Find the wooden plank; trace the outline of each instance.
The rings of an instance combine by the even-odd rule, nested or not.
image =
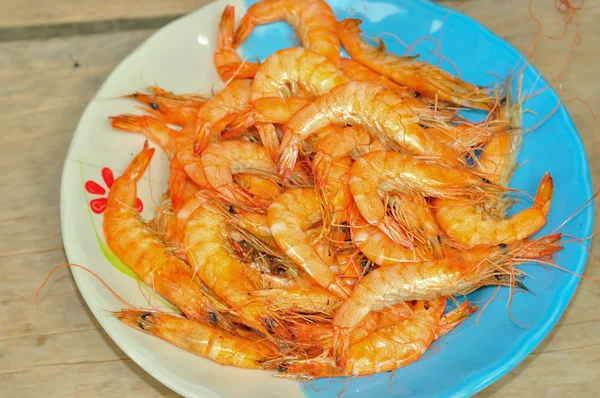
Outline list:
[[[11,27],[76,23],[86,23],[92,21],[107,21],[121,19],[158,18],[168,15],[179,15],[191,12],[209,2],[211,0],[181,0],[168,2],[155,0],[141,1],[128,1],[108,0],[104,1],[84,0],[64,0],[53,2],[49,2],[41,0],[31,0],[24,2],[5,0],[0,3],[3,11],[0,17],[0,28]]]
[[[179,396],[149,376],[138,366],[129,359],[122,360],[96,361],[89,357],[86,361],[69,365],[57,364],[52,366],[33,367],[27,370],[10,373],[0,374],[0,391],[11,397],[37,397],[42,395],[49,398],[78,397],[176,397]]]

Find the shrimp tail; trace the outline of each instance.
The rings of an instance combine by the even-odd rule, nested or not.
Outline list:
[[[285,182],[291,175],[297,162],[298,154],[301,144],[301,139],[291,132],[287,132],[284,136],[280,148],[280,155],[278,164],[279,172],[283,177]]]
[[[169,192],[171,199],[173,210],[177,213],[184,201],[185,187],[187,176],[185,171],[176,157],[171,160],[170,166],[169,183]]]
[[[338,368],[343,369],[345,368],[348,356],[350,345],[350,330],[346,328],[338,328],[334,327],[333,338],[333,358],[335,359],[335,363]]]
[[[562,250],[562,246],[558,243],[562,236],[560,233],[556,233],[533,240],[526,240],[521,245],[521,247],[517,248],[514,256],[526,259],[537,259],[549,257]]]
[[[234,36],[232,47],[237,48],[248,38],[255,27],[257,23],[254,21],[253,14],[247,12],[242,19]]]
[[[313,162],[316,182],[316,186],[320,189],[324,187],[327,182],[327,178],[331,169],[332,160],[330,156],[320,152],[317,152],[314,157]]]
[[[217,37],[217,48],[231,48],[234,34],[235,13],[235,9],[233,6],[227,5],[224,10],[222,14],[220,23],[218,28]]]
[[[131,114],[122,114],[122,115],[110,117],[109,118],[112,128],[124,131],[131,132],[140,132],[142,129],[144,116],[135,115]]]
[[[550,209],[553,192],[554,185],[553,184],[553,180],[550,174],[546,173],[542,179],[538,188],[536,195],[534,208],[542,212],[546,217],[548,214]]]
[[[440,324],[437,330],[437,334],[441,337],[457,327],[473,313],[478,310],[478,306],[472,306],[467,300],[458,307],[452,310],[443,316],[441,320]]]
[[[233,134],[239,133],[253,126],[256,122],[256,111],[253,107],[250,107],[236,115],[232,121],[227,125],[222,133]]]
[[[142,151],[137,155],[129,165],[123,174],[123,176],[133,181],[137,182],[141,177],[145,171],[149,164],[154,154],[155,150],[154,148],[149,148],[147,139],[143,147]]]

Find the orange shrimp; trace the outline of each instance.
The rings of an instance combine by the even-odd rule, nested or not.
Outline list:
[[[220,326],[228,330],[232,330],[232,324],[221,313],[222,309],[207,294],[196,277],[194,279],[194,271],[185,263],[171,254],[169,250],[154,231],[150,230],[135,208],[136,185],[147,167],[154,153],[154,149],[148,148],[147,142],[142,150],[132,161],[121,177],[115,180],[109,194],[107,207],[104,213],[104,221],[103,226],[107,244],[119,259],[133,270],[146,284],[175,305],[190,319]]]
[[[477,309],[466,302],[459,307],[444,315],[444,309],[446,305],[446,299],[439,299],[431,301],[421,301],[417,302],[409,315],[390,326],[375,331],[353,345],[349,349],[346,361],[338,367],[331,358],[318,358],[302,360],[272,361],[266,363],[277,363],[279,372],[283,373],[286,377],[307,381],[317,378],[325,378],[339,376],[350,376],[369,375],[380,372],[391,371],[405,366],[421,358],[432,343],[442,335],[455,328]]]
[[[283,20],[287,21],[295,30],[301,45],[308,49],[326,57],[337,66],[339,62],[340,54],[340,42],[336,28],[336,19],[330,6],[323,0],[307,0],[300,2],[289,0],[262,0],[249,7],[240,24],[235,36],[234,47],[238,46],[245,41],[255,27],[261,25]]]
[[[249,62],[243,62],[239,55],[233,48],[233,44],[235,17],[234,6],[226,6],[222,14],[217,35],[217,50],[214,54],[214,63],[218,73],[224,83],[233,78],[238,79],[242,79],[253,78],[258,71],[260,65]]]
[[[400,245],[395,244],[386,234],[362,220],[354,222],[351,226],[352,236],[352,241],[369,260],[376,264],[383,266],[392,265],[401,262],[415,262],[420,261],[433,260],[434,256],[426,250],[418,246],[414,249],[408,249]]]
[[[350,346],[354,345],[363,340],[370,335],[378,330],[387,328],[412,315],[412,305],[405,303],[400,303],[380,311],[372,311],[363,320],[359,326],[353,330],[350,336]],[[312,323],[299,323],[290,325],[290,329],[297,342],[307,346],[320,347],[326,351],[332,350],[333,330],[331,322],[330,322]]]
[[[354,163],[350,172],[349,184],[357,209],[368,223],[380,229],[396,243],[412,249],[413,243],[411,237],[419,236],[418,227],[426,227],[428,231],[437,231],[435,219],[428,215],[429,211],[427,204],[417,200],[417,197],[467,198],[482,197],[485,193],[484,188],[497,189],[494,185],[488,183],[469,169],[451,168],[440,164],[418,161],[412,157],[395,152],[375,151],[362,156]],[[404,202],[392,203],[392,215],[388,214],[386,203],[393,194],[402,196]],[[434,233],[419,235],[435,248],[438,243],[438,236]],[[402,216],[410,216],[411,211],[416,212],[412,218],[416,222],[408,225],[401,222],[410,220]],[[412,202],[408,212],[402,212],[402,204],[408,205]],[[423,225],[428,222],[428,226]]]
[[[440,100],[463,106],[488,110],[492,108],[495,102],[490,95],[473,84],[467,83],[433,65],[423,62],[415,61],[413,57],[402,57],[387,53],[383,42],[379,40],[380,46],[377,48],[370,45],[361,38],[362,30],[358,27],[363,21],[356,19],[346,19],[337,23],[338,29],[343,46],[352,58],[376,72],[389,78],[399,84],[410,87],[424,96],[432,99],[439,98]]]
[[[458,166],[463,164],[463,159],[458,153],[435,140],[419,125],[420,119],[410,108],[402,102],[402,98],[381,86],[372,83],[352,81],[334,88],[294,114],[287,124],[280,150],[279,169],[285,178],[294,167],[302,141],[322,128],[330,124],[361,126],[372,132],[388,147],[402,149],[414,155],[435,159],[447,164]]]
[[[204,283],[222,299],[231,306],[244,324],[257,330],[273,340],[272,332],[277,334],[280,329],[277,316],[267,307],[266,303],[251,299],[247,292],[258,290],[260,277],[257,271],[244,265],[241,260],[233,255],[226,226],[226,220],[214,206],[209,203],[194,210],[187,220],[184,232],[184,245],[188,259],[193,269]]]
[[[196,116],[198,111],[206,101],[205,97],[198,95],[176,95],[157,86],[147,88],[152,93],[151,95],[138,92],[125,96],[125,98],[132,98],[148,105],[151,109],[143,108],[148,112],[160,120],[165,123],[183,126],[196,121]]]
[[[557,243],[561,236],[557,234],[531,241],[525,239],[508,245],[503,243],[495,246],[484,245],[459,253],[452,257],[438,260],[412,263],[402,263],[378,268],[367,275],[357,284],[349,299],[344,302],[337,312],[333,322],[334,328],[334,354],[337,364],[343,367],[348,357],[349,337],[351,330],[356,327],[371,310],[377,310],[392,304],[413,300],[429,300],[437,297],[459,295],[465,295],[483,286],[490,285],[519,286],[514,276],[520,274],[515,265],[534,259],[551,256],[563,248]]]
[[[184,172],[199,188],[205,188],[210,186],[205,175],[203,167],[199,159],[193,155],[194,124],[187,125],[180,131],[173,130],[160,120],[153,117],[126,114],[114,117],[110,117],[112,127],[121,130],[131,132],[139,132],[145,135],[149,139],[159,145],[171,158],[170,170],[172,177],[170,177],[170,196],[175,207],[180,206],[183,201],[183,194],[182,185],[184,181],[183,176]]]
[[[402,86],[375,72],[363,65],[355,61],[347,59],[341,59],[340,69],[353,80],[360,81],[364,81],[383,85],[388,89],[404,99],[405,104],[409,105],[421,119],[428,121],[450,121],[456,117],[456,111],[448,108],[445,104],[440,101],[436,104],[429,104],[422,100],[415,91],[407,87]]]
[[[346,156],[338,159],[332,162],[328,176],[320,191],[325,199],[325,205],[328,206],[331,217],[331,222],[335,225],[339,225],[349,219],[349,212],[353,202],[352,195],[348,186],[348,180],[350,169],[352,162],[351,158]]]
[[[200,159],[208,182],[216,190],[228,201],[243,208],[254,208],[258,210],[264,206],[239,185],[234,182],[233,175],[241,173],[255,174],[272,179],[276,182],[278,178],[275,164],[270,158],[264,147],[253,143],[240,141],[221,141],[210,144],[204,151]]]
[[[546,223],[551,204],[553,189],[553,180],[547,172],[540,183],[533,206],[506,218],[491,214],[479,206],[466,205],[462,202],[453,200],[434,200],[433,205],[433,211],[440,228],[452,239],[467,248],[482,244],[506,244],[521,240],[532,235],[541,229]]]
[[[172,129],[159,119],[151,116],[144,116],[129,114],[123,114],[109,118],[112,128],[128,132],[137,132],[141,133],[148,139],[159,146],[172,158],[176,150],[174,143],[178,134],[176,130]]]
[[[322,221],[322,206],[312,188],[295,188],[285,192],[275,199],[268,210],[268,217],[271,233],[279,245],[291,259],[301,267],[321,286],[343,298],[347,297],[348,289],[340,278],[337,278],[328,265],[311,244],[307,232],[313,225]]]
[[[396,83],[388,78],[370,69],[357,61],[350,59],[342,58],[340,61],[340,69],[349,77],[353,80],[360,81],[364,81],[373,83],[383,85],[388,89],[405,99],[415,98],[416,92],[410,88]]]
[[[224,132],[233,133],[242,131],[258,123],[271,123],[282,124],[287,123],[296,112],[311,101],[305,98],[291,97],[287,98],[269,97],[259,99],[251,102],[250,106],[235,116],[225,128]]]
[[[262,369],[261,362],[276,356],[277,351],[272,345],[265,341],[249,340],[212,327],[197,323],[190,320],[159,312],[127,309],[112,314],[125,324],[133,328],[138,329],[147,334],[157,337],[189,352],[214,361],[220,364],[252,369]]]
[[[276,52],[269,56],[261,66],[253,81],[252,92],[252,101],[262,98],[275,97],[293,97],[304,96],[315,97],[325,93],[334,87],[349,81],[348,77],[333,63],[323,56],[303,48],[288,48]]]
[[[194,145],[194,154],[199,155],[209,143],[217,141],[222,128],[217,129],[215,127],[219,121],[246,108],[250,102],[250,98],[252,85],[252,80],[248,79],[241,79],[232,81],[217,94],[208,100],[198,112],[195,130],[196,134],[196,139]]]
[[[342,299],[315,283],[312,283],[306,286],[296,287],[274,288],[266,290],[260,290],[248,293],[250,296],[262,299],[268,299],[270,307],[276,311],[287,312],[292,312],[306,314],[320,314],[326,316],[332,317],[337,309],[342,303]]]
[[[359,126],[351,127],[342,128],[325,136],[317,143],[312,163],[318,188],[322,188],[326,182],[331,166],[332,162],[345,156],[354,155],[362,155],[369,152],[377,150],[386,150],[385,146],[378,139],[373,137],[367,130]]]

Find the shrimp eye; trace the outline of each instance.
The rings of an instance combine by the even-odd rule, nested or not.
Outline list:
[[[504,276],[499,274],[497,274],[493,276],[497,279],[496,280],[500,281],[504,280]]]
[[[232,214],[236,214],[236,212],[234,208],[232,208],[234,207],[230,205],[228,209],[228,212]]]
[[[141,322],[138,322],[138,325],[141,329],[145,331],[146,330],[143,322],[139,321]]]
[[[507,99],[505,96],[500,102],[501,105],[505,105],[507,103]]]
[[[153,110],[157,110],[159,109],[159,105],[158,104],[154,102],[150,102],[149,104],[150,106]]]
[[[279,364],[277,370],[279,373],[283,373],[287,372],[287,367],[283,364]]]
[[[266,318],[265,321],[265,322],[271,331],[272,330],[276,327],[276,324],[274,320],[270,318]]]
[[[421,98],[421,94],[415,91],[414,93],[414,97],[417,98]]]
[[[500,243],[498,246],[501,248],[506,248],[507,246],[507,244],[505,243]]]
[[[219,316],[214,312],[212,311],[208,311],[208,316],[209,318],[211,323],[216,324],[217,324],[219,320]]]
[[[440,235],[439,236],[438,234],[437,239],[440,244],[442,241],[442,239]]]
[[[344,221],[344,222],[341,223],[341,227],[340,228],[342,233],[345,233],[348,229],[348,223]]]
[[[143,314],[142,313],[141,317],[144,321],[145,320],[151,315],[149,312],[147,312]]]

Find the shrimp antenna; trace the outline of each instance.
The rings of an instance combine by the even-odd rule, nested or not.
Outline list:
[[[36,291],[36,307],[39,303],[39,294],[41,290],[48,282],[53,273],[57,270],[62,267],[75,267],[83,270],[89,273],[99,280],[103,285],[121,301],[130,307],[134,308],[136,307],[125,300],[114,291],[102,278],[92,271],[85,267],[77,264],[71,263],[63,263],[65,264],[60,264],[54,267],[50,272],[40,287]]]
[[[558,226],[549,234],[551,234],[555,233],[562,228],[567,224],[576,216],[591,202],[600,194],[600,187],[599,187],[591,198],[589,199],[583,204],[572,214],[564,221]]]

